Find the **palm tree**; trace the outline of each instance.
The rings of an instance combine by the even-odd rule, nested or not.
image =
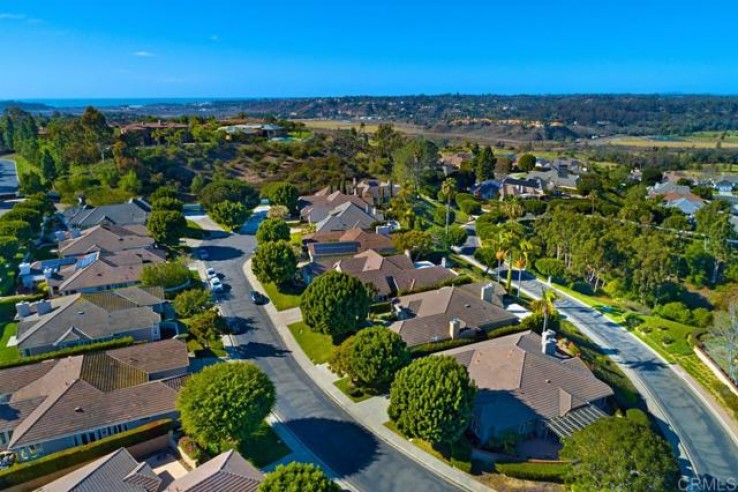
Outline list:
[[[501,279],[500,277],[500,273],[501,265],[505,258],[507,254],[507,252],[505,249],[499,248],[496,253],[497,265],[497,280],[499,284]]]
[[[543,328],[544,332],[547,329],[550,316],[555,312],[554,302],[556,299],[556,295],[553,290],[544,288],[542,291],[541,299],[533,302],[531,306],[535,312],[538,312],[542,314],[544,319]]]
[[[520,296],[520,292],[522,279],[522,272],[526,267],[528,263],[528,256],[533,247],[531,243],[527,240],[524,239],[519,242],[518,247],[520,253],[518,258],[515,262],[515,266],[518,270],[518,291],[517,295]]]
[[[448,233],[449,224],[450,218],[450,204],[457,186],[456,180],[453,178],[448,178],[442,183],[441,190],[442,194],[446,200],[446,208],[445,231],[447,235]]]
[[[502,202],[502,210],[505,215],[512,220],[514,220],[524,215],[524,208],[520,202],[516,197],[510,200],[506,200]]]

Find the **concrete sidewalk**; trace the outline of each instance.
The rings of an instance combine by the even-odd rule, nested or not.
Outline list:
[[[386,410],[389,402],[386,397],[376,397],[356,404],[334,385],[335,377],[324,368],[314,365],[305,354],[290,332],[285,321],[295,322],[301,319],[294,310],[277,311],[271,302],[262,306],[296,361],[309,377],[329,396],[359,423],[378,438],[395,448],[421,465],[442,476],[462,490],[473,491],[488,491],[493,490],[462,471],[456,469],[425,452],[410,442],[404,439],[383,425],[388,419]],[[254,275],[249,260],[243,265],[243,271],[249,282],[256,289],[264,292],[263,286]]]

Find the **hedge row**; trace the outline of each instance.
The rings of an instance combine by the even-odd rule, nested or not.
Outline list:
[[[102,342],[72,347],[56,351],[46,353],[34,356],[24,357],[20,359],[0,364],[0,369],[26,365],[50,359],[66,357],[90,352],[120,348],[132,345],[136,341],[131,337],[123,337]]]
[[[87,463],[110,453],[122,447],[128,447],[167,434],[172,428],[174,422],[170,419],[162,419],[138,427],[97,441],[86,445],[79,446],[45,456],[35,460],[18,464],[10,468],[0,471],[0,489],[11,487],[73,466]]]
[[[540,481],[558,483],[563,483],[566,475],[570,469],[570,463],[548,462],[524,462],[520,463],[499,463],[495,464],[495,470],[500,473],[510,477],[526,480]]]

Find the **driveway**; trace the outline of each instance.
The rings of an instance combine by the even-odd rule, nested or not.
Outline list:
[[[0,159],[0,199],[5,198],[14,198],[18,192],[19,186],[19,182],[15,162],[8,159]]]
[[[657,415],[662,412],[669,422],[661,422],[670,441],[684,451],[693,465],[692,471],[701,478],[709,481],[714,478],[724,484],[738,481],[738,445],[707,405],[670,366],[621,326],[611,321],[594,309],[560,295],[555,304],[560,313],[576,324],[587,328],[583,331],[606,351],[608,355],[630,372],[629,376],[644,394],[651,410]],[[523,274],[522,290],[539,298],[544,284],[529,274]],[[682,468],[689,471],[689,464],[682,459]],[[517,286],[517,272],[515,272],[513,285]]]
[[[236,337],[238,357],[258,364],[276,385],[278,398],[274,411],[287,428],[341,479],[361,491],[405,491],[416,490],[427,492],[456,490],[453,486],[382,441],[359,425],[312,382],[296,362],[262,309],[248,301],[247,293],[251,288],[242,272],[242,265],[257,246],[254,236],[239,234],[228,235],[221,233],[203,243],[211,257],[206,264],[224,275],[223,281],[229,288],[221,296],[220,305],[224,316],[237,320],[246,331]],[[244,229],[254,230],[251,222]]]

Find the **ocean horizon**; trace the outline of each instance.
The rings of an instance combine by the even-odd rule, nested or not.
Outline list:
[[[77,108],[90,106],[99,107],[111,107],[128,106],[135,107],[159,104],[205,104],[218,101],[236,101],[254,99],[247,97],[161,97],[159,98],[154,97],[150,98],[27,98],[11,99],[16,102],[42,104],[56,108]]]

